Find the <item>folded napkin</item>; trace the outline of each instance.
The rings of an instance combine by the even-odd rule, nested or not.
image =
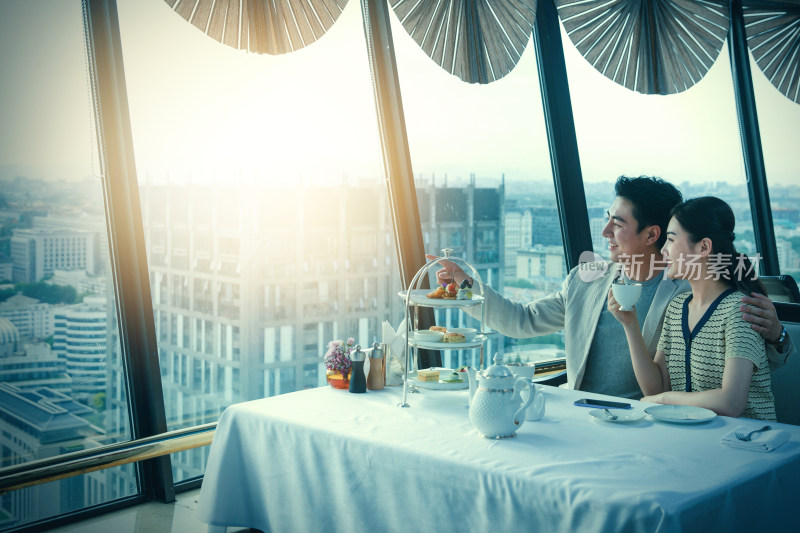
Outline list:
[[[725,435],[722,439],[722,444],[726,446],[766,452],[772,451],[780,446],[789,439],[789,432],[782,430],[770,430],[757,433],[752,436],[750,441],[743,441],[737,438],[735,434],[737,432],[746,434],[758,428],[751,426],[739,426]]]
[[[406,339],[406,322],[404,319],[396,331],[387,320],[382,323],[382,342],[386,344],[388,348],[386,363],[387,370],[386,381],[387,386],[403,385],[402,378],[404,374]]]

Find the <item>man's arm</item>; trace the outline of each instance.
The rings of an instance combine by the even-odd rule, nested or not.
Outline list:
[[[568,276],[560,290],[526,304],[512,302],[487,285],[484,285],[485,309],[485,325],[506,336],[516,338],[528,338],[556,332],[562,330],[565,324],[566,291],[570,277]],[[446,283],[453,280],[459,285],[467,276],[459,266],[450,261],[442,260],[443,268],[436,273],[440,283]],[[466,307],[462,310],[472,317],[480,319],[480,311],[478,307]],[[426,255],[427,260],[435,260],[439,257]],[[477,290],[473,284],[473,291]]]

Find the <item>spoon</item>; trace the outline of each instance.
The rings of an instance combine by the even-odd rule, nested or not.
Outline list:
[[[606,408],[602,409],[605,413],[607,418],[612,421],[617,419],[619,417],[618,416],[613,414]]]

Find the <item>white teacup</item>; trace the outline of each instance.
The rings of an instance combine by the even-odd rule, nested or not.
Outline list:
[[[527,362],[525,363],[507,363],[506,365],[512,373],[518,377],[524,377],[529,379],[533,379],[535,372],[535,363],[531,362]]]
[[[612,292],[615,299],[620,305],[620,310],[625,311],[632,311],[634,305],[638,300],[641,294],[642,286],[640,283],[612,283]]]

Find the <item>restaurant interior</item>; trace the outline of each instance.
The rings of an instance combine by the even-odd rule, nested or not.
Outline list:
[[[603,262],[601,230],[618,175],[660,175],[684,189],[684,196],[731,194],[738,228],[789,339],[800,343],[800,150],[800,1],[785,0],[77,0],[42,3],[35,17],[8,0],[0,2],[3,31],[46,41],[46,50],[22,43],[1,53],[34,99],[39,91],[23,74],[38,69],[57,81],[59,33],[83,55],[78,63],[82,148],[90,131],[88,194],[65,192],[16,168],[0,176],[0,213],[27,212],[32,224],[8,229],[13,265],[0,293],[67,273],[24,277],[13,247],[69,231],[88,237],[98,266],[81,284],[71,308],[41,307],[52,330],[28,338],[15,317],[36,307],[30,299],[0,300],[0,444],[0,532],[72,532],[413,531],[513,530],[594,531],[778,530],[800,518],[786,499],[800,489],[800,356],[795,354],[770,375],[778,420],[770,428],[788,440],[763,454],[719,446],[727,432],[760,429],[762,421],[716,416],[699,424],[663,423],[643,415],[627,425],[592,419],[568,385],[563,332],[535,345],[509,340],[485,326],[484,285],[510,290],[521,300],[553,292],[590,251]],[[510,368],[530,361],[533,382],[513,385],[518,402],[542,408],[509,434],[482,429],[473,406],[505,359]],[[333,339],[356,338],[368,375],[365,395],[336,390],[322,357]],[[414,303],[412,291],[429,292],[440,264],[429,255],[451,257],[474,276],[468,303]],[[553,225],[554,243],[512,246],[511,224],[532,214]],[[102,325],[94,387],[79,388],[90,359],[65,354],[87,334],[88,323]],[[465,366],[487,374],[460,377],[454,393],[410,379],[409,371]],[[479,333],[442,352],[410,334],[437,324]],[[69,9],[71,25],[46,38],[36,34],[62,22],[60,9]],[[87,204],[97,210],[100,232],[91,230]],[[13,161],[0,151],[0,172]],[[547,199],[527,209],[526,196]],[[647,403],[626,399],[639,414]],[[2,99],[25,95],[0,88]]]

